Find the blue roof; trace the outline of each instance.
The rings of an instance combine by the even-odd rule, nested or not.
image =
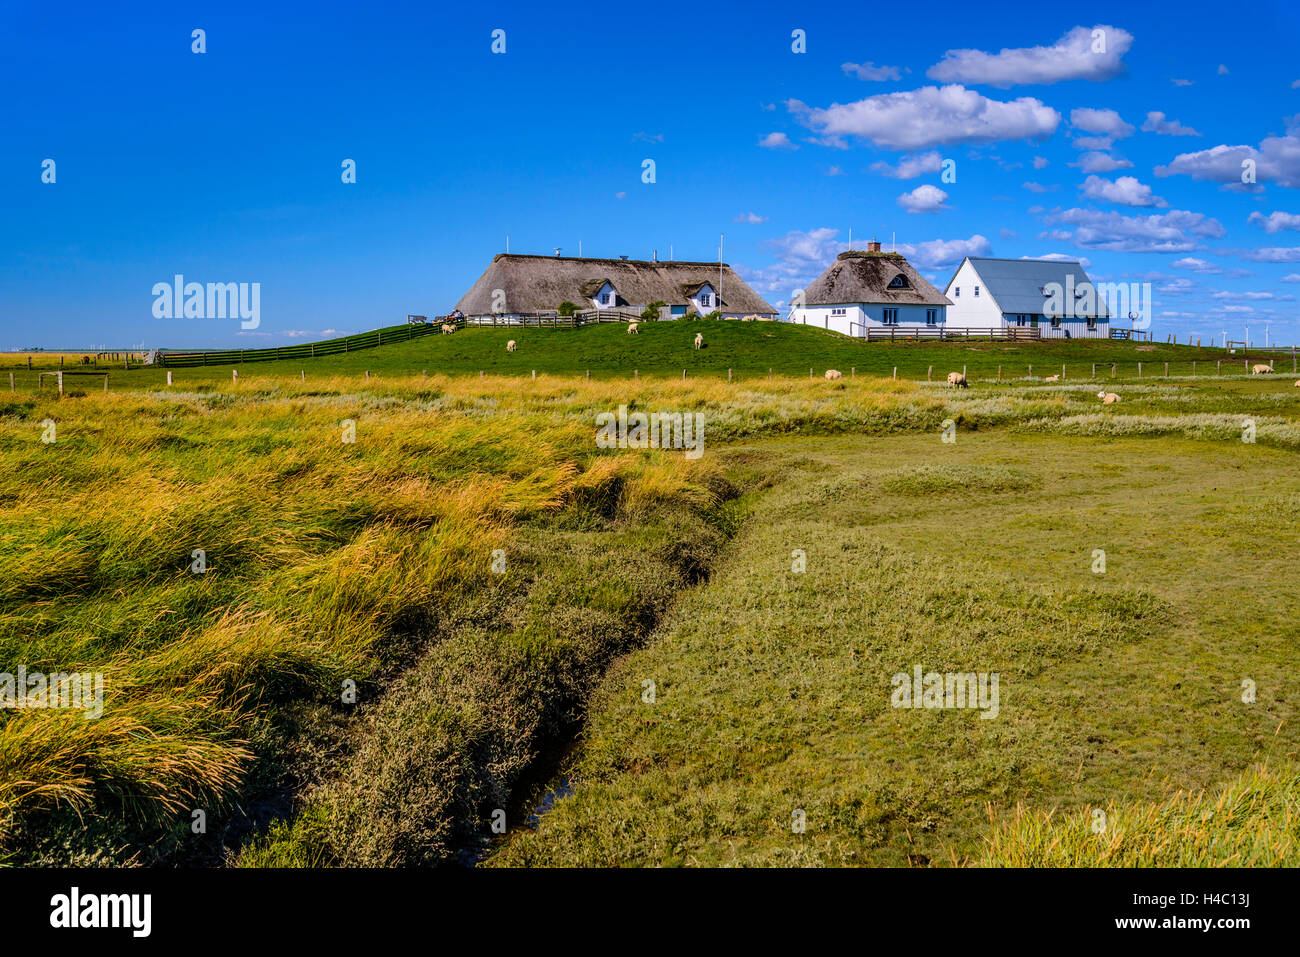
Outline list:
[[[1044,290],[1049,283],[1059,283],[1063,291],[1067,286],[1067,277],[1073,277],[1072,284],[1075,290],[1092,282],[1078,261],[986,258],[968,257],[983,282],[987,294],[991,295],[1003,313],[1044,315],[1047,294]],[[1098,297],[1097,306],[1092,314],[1100,318],[1109,318],[1104,298]],[[1079,312],[1078,318],[1086,318],[1087,314]]]

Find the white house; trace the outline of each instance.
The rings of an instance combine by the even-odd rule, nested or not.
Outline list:
[[[985,258],[965,258],[946,287],[946,295],[952,304],[949,313],[950,325],[955,328],[983,329],[1036,328],[1042,337],[1077,338],[1109,338],[1109,313],[1106,300],[1077,261]]]
[[[866,251],[854,250],[840,253],[835,262],[797,297],[790,315],[791,322],[815,326],[853,336],[866,336],[868,329],[942,327],[947,320],[948,299],[918,273],[901,254],[881,252],[880,243],[872,241]]]

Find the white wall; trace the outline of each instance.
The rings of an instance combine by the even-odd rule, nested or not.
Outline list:
[[[945,325],[948,306],[890,305],[875,303],[858,303],[799,307],[793,310],[791,322],[810,325],[847,335],[860,336],[864,335],[864,327],[911,329],[918,327],[927,327],[926,316],[928,310],[934,310],[936,314],[935,328]],[[897,309],[897,324],[884,325],[883,312],[887,309]],[[843,315],[834,314],[843,309]]]
[[[970,261],[965,260],[945,289],[945,295],[954,304],[948,308],[948,325],[955,329],[1000,329],[1006,324],[1002,313]],[[978,286],[979,296],[974,294]]]
[[[611,284],[607,282],[595,293],[591,300],[592,306],[599,309],[611,309],[617,307],[617,296]],[[606,303],[602,302],[602,295],[609,294],[609,301]]]

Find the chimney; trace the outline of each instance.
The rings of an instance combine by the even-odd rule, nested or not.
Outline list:
[[[881,252],[881,246],[880,242],[874,239],[868,243],[868,252],[878,253]]]

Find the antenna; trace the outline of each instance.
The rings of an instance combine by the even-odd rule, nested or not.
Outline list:
[[[506,253],[509,254],[509,236],[507,233],[506,238]]]
[[[850,225],[849,230],[849,250],[852,251],[853,247],[852,231],[852,227]]]
[[[891,233],[891,252],[896,252],[896,231]]]
[[[562,249],[562,247],[554,247],[556,257],[559,257]]]
[[[583,255],[582,250],[582,242],[580,239],[579,244],[579,258],[582,258]]]

